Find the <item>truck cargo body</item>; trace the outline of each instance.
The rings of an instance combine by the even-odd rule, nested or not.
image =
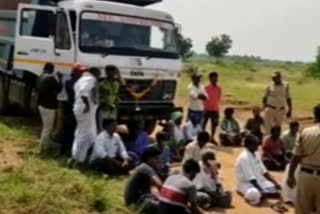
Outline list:
[[[129,6],[106,1],[80,0],[62,1],[56,6],[25,4],[20,5],[18,12],[12,11],[0,11],[0,93],[9,95],[7,100],[0,98],[0,111],[4,110],[7,103],[16,103],[30,109],[36,110],[36,96],[35,89],[37,78],[42,72],[43,65],[49,61],[54,63],[57,70],[63,73],[65,80],[69,77],[72,65],[77,62],[81,63],[89,67],[93,66],[100,68],[104,78],[104,67],[111,64],[116,66],[134,93],[130,93],[123,88],[120,94],[120,111],[122,116],[130,116],[135,109],[140,109],[149,116],[161,119],[174,109],[174,100],[177,89],[177,81],[181,67],[181,62],[176,48],[175,25],[172,17],[166,13],[135,6]],[[154,88],[144,95],[140,96],[142,92],[150,88],[155,79],[157,80]],[[158,0],[137,0],[141,5],[152,2],[158,2]]]

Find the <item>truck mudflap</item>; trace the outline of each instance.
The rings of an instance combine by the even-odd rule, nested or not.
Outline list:
[[[146,120],[167,120],[169,119],[171,114],[175,111],[183,111],[183,107],[178,107],[173,104],[141,104],[137,105],[131,104],[120,104],[118,111],[118,116],[120,121],[130,120],[133,116],[138,115],[143,115]]]

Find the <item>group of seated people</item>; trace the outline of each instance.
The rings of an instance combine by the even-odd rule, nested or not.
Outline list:
[[[97,136],[89,161],[93,168],[107,174],[127,174],[135,168],[129,179],[125,192],[125,201],[127,205],[137,205],[146,213],[172,213],[176,210],[180,213],[202,213],[201,209],[207,209],[217,206],[226,208],[231,206],[232,196],[230,192],[224,191],[219,174],[220,164],[216,159],[213,145],[210,141],[210,134],[201,129],[201,121],[197,118],[192,116],[184,125],[182,112],[174,112],[171,116],[171,120],[164,126],[163,130],[158,132],[155,139],[151,138],[144,128],[142,123],[135,122],[126,129],[120,129],[115,119],[104,119],[103,124],[104,130]],[[281,127],[275,126],[270,130],[270,134],[263,138],[262,126],[263,121],[258,108],[253,108],[253,117],[248,120],[243,131],[234,116],[234,109],[226,108],[224,118],[220,124],[220,142],[222,146],[243,145],[245,148],[236,162],[236,184],[238,192],[251,204],[257,205],[266,197],[278,197],[280,193],[280,185],[274,180],[267,170],[283,170],[286,166],[299,136],[299,122],[290,122],[290,129],[281,135]],[[174,162],[182,162],[182,172],[176,171],[169,165]],[[262,152],[261,156],[256,153],[261,144]]]

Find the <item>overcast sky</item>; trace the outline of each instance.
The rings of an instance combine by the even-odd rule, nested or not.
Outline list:
[[[229,34],[233,40],[234,44],[230,54],[251,55],[260,56],[264,58],[288,60],[312,61],[315,55],[317,46],[320,45],[320,0],[163,0],[163,2],[152,7],[158,9],[167,11],[173,15],[178,23],[182,24],[182,31],[184,35],[192,38],[194,42],[194,49],[201,54],[205,51],[205,45],[212,35],[219,35],[223,33]]]

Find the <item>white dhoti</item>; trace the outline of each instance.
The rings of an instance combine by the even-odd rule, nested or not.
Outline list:
[[[289,175],[289,171],[290,165],[288,164],[286,168],[284,176],[282,182],[282,197],[284,202],[290,202],[295,203],[296,199],[296,187],[292,189],[286,184]],[[297,181],[299,170],[300,172],[300,166],[298,166],[297,170],[295,172],[295,177]]]
[[[72,150],[72,156],[73,160],[74,160],[81,163],[85,162],[88,156],[88,152],[91,147],[92,147],[94,142],[97,135],[96,113],[97,109],[96,105],[91,105],[90,107],[90,111],[87,113],[83,113],[84,108],[84,104],[80,103],[82,104],[76,105],[74,111],[77,123],[77,127],[75,133],[75,137]]]

